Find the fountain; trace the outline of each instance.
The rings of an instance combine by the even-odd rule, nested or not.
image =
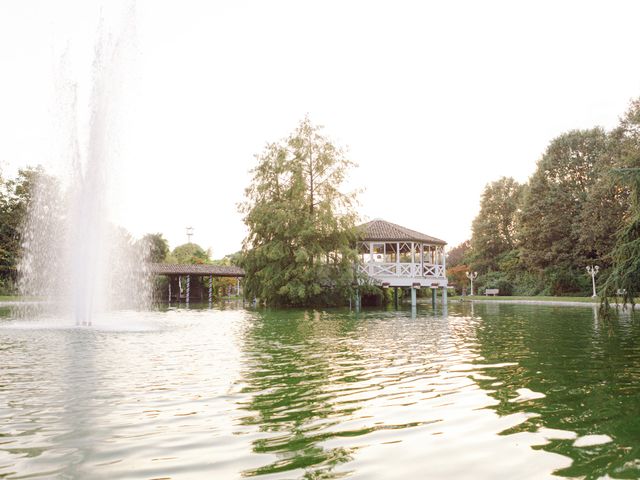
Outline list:
[[[105,35],[102,19],[93,54],[92,80],[88,94],[88,117],[86,126],[79,121],[82,106],[79,83],[72,78],[68,50],[63,56],[61,76],[56,93],[63,110],[63,162],[68,173],[62,180],[41,174],[36,185],[27,221],[23,228],[23,255],[19,268],[19,287],[21,295],[38,299],[39,310],[74,319],[77,325],[90,325],[97,316],[115,308],[145,307],[150,297],[144,247],[133,242],[126,232],[109,222],[109,194],[112,183],[116,111],[122,59],[128,46],[128,26],[133,25],[133,16],[129,10],[127,21],[118,36]],[[33,308],[29,308],[29,315],[33,316]]]

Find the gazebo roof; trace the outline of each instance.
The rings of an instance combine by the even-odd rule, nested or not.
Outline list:
[[[204,264],[161,264],[155,263],[150,265],[150,269],[151,273],[163,275],[212,275],[222,277],[240,277],[246,275],[242,268],[235,266],[224,266]]]
[[[375,219],[357,227],[362,241],[384,241],[421,242],[433,244],[446,245],[445,241],[436,238],[380,219]]]

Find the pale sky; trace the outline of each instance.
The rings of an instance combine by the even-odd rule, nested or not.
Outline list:
[[[550,140],[574,128],[614,127],[632,98],[640,96],[637,25],[640,18],[640,2],[634,1],[338,1],[180,1],[138,0],[133,17],[122,15],[131,3],[76,1],[0,0],[0,170],[11,177],[19,167],[41,164],[52,171],[64,172],[65,156],[60,135],[65,98],[58,89],[63,54],[69,74],[79,83],[78,119],[86,121],[92,57],[101,14],[105,33],[116,35],[129,21],[125,38],[128,54],[113,79],[120,93],[117,111],[119,134],[114,136],[112,218],[138,237],[147,232],[162,232],[173,247],[186,241],[185,227],[194,226],[194,241],[212,250],[214,259],[239,250],[246,231],[237,207],[250,180],[249,171],[266,143],[289,135],[306,113],[360,165],[351,174],[349,188],[362,188],[359,211],[363,221],[379,217],[448,241],[450,248],[468,238],[484,184],[506,175],[525,182]]]

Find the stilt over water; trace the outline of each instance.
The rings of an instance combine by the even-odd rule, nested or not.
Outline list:
[[[209,307],[210,309],[212,305],[213,293],[213,275],[210,275],[209,280],[208,297],[208,301]]]

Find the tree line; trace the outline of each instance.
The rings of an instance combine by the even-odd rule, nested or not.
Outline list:
[[[46,172],[42,166],[21,168],[14,177],[0,176],[0,295],[14,295],[18,293],[18,266],[23,253],[23,233],[31,208],[31,204],[37,196],[37,189],[45,187],[57,192],[51,196],[62,202],[63,196],[58,180]],[[211,252],[194,243],[180,245],[171,250],[168,242],[162,233],[149,233],[136,240],[124,227],[111,226],[110,239],[125,248],[131,249],[141,262],[162,263],[211,264],[229,265],[238,263],[238,254],[229,255],[221,259],[215,260],[211,258]],[[229,286],[235,286],[234,279],[216,278],[214,287],[225,289]],[[162,289],[166,280],[156,279],[156,285],[158,292]],[[48,215],[64,215],[63,211],[51,208]],[[56,221],[62,222],[62,218],[58,218]]]
[[[597,265],[601,268],[597,278],[607,296],[639,290],[640,265],[633,266],[632,261],[640,262],[640,251],[635,243],[640,237],[640,229],[636,223],[639,210],[638,192],[640,157],[640,98],[631,102],[616,128],[608,132],[599,127],[566,132],[551,141],[528,181],[522,184],[507,176],[487,184],[480,198],[480,211],[473,221],[471,239],[450,250],[448,263],[450,279],[460,287],[466,284],[465,272],[471,270],[480,273],[475,283],[480,288],[498,288],[503,295],[587,295],[591,293],[591,278],[586,271],[586,266]]]
[[[218,260],[212,260],[211,252],[192,242],[170,249],[167,241],[161,233],[147,234],[137,241],[123,228],[118,227],[119,242],[137,249],[141,262],[240,265],[246,270],[245,291],[248,296],[269,305],[329,305],[346,303],[352,294],[355,279],[354,266],[357,256],[355,249],[355,192],[345,193],[342,188],[352,163],[343,150],[322,133],[322,129],[305,117],[289,136],[266,146],[264,152],[258,155],[252,181],[245,191],[245,199],[238,207],[249,230],[241,251]],[[22,234],[36,186],[46,178],[55,187],[57,182],[39,167],[22,169],[14,179],[0,179],[0,294],[15,294],[18,266],[22,253]],[[215,278],[215,289],[235,284],[235,279]],[[159,295],[167,288],[166,279],[156,278],[155,289]]]
[[[32,198],[34,196],[36,184],[42,176],[46,175],[41,167],[34,168],[29,167],[19,170],[15,178],[6,178],[0,174],[0,295],[7,295],[15,293],[17,277],[17,268],[21,253],[21,232],[28,213]]]
[[[635,295],[640,287],[640,100],[633,101],[616,128],[608,132],[601,128],[568,131],[551,141],[528,182],[522,184],[511,178],[501,178],[485,186],[480,201],[480,212],[473,222],[471,239],[452,249],[448,254],[449,278],[460,287],[466,283],[465,273],[471,269],[480,273],[476,283],[480,288],[497,288],[505,295],[587,295],[590,291],[590,280],[584,268],[595,263],[600,266],[599,282],[608,296],[622,290],[623,295]],[[324,133],[306,117],[289,136],[267,145],[257,157],[251,182],[245,191],[245,199],[238,207],[249,230],[241,251],[217,261],[211,259],[211,253],[190,242],[171,250],[161,233],[149,234],[139,241],[145,253],[141,260],[172,263],[218,263],[239,265],[245,269],[245,293],[270,305],[333,305],[346,303],[356,287],[361,291],[376,288],[355,274],[357,230],[356,193],[344,191],[344,184],[353,163]],[[28,211],[33,187],[38,176],[47,175],[40,169],[20,170],[17,178],[0,181],[0,288],[11,291],[20,254],[20,228]]]

